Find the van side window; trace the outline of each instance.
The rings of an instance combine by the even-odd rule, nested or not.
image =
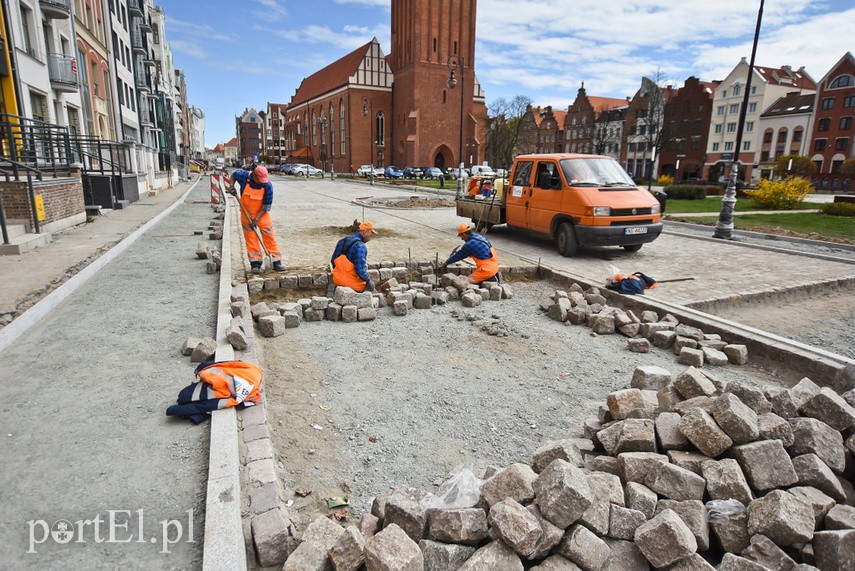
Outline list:
[[[530,184],[533,162],[528,161],[526,162],[519,162],[514,173],[513,184],[515,186],[529,186]]]
[[[537,170],[536,187],[544,189],[557,189],[561,186],[559,177],[555,163],[549,162],[539,162]]]

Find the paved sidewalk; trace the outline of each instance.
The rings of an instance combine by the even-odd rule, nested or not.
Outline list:
[[[207,479],[209,427],[166,418],[164,410],[193,378],[193,364],[178,351],[185,337],[214,336],[219,275],[207,275],[205,261],[195,258],[196,245],[208,236],[182,236],[206,228],[214,214],[207,202],[209,188],[204,176],[183,201],[0,353],[0,383],[7,388],[0,423],[2,466],[0,473],[0,569],[193,569],[201,567],[205,519],[204,508]],[[5,281],[14,263],[17,292],[41,285],[103,248],[113,244],[176,202],[192,185],[184,184],[57,237],[54,243],[12,260],[0,260],[0,273]],[[60,520],[67,520],[63,537]]]

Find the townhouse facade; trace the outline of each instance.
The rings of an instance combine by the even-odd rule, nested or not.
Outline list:
[[[793,70],[790,66],[775,68],[754,66],[740,149],[736,149],[737,127],[747,81],[749,65],[744,57],[739,63],[718,86],[715,91],[704,169],[704,178],[713,181],[723,180],[728,174],[733,161],[738,160],[740,165],[738,178],[747,182],[759,180],[760,172],[755,161],[756,152],[760,146],[762,136],[759,126],[761,113],[789,92],[796,91],[802,94],[813,94],[817,84],[804,69]]]
[[[247,108],[240,116],[236,117],[237,147],[236,160],[244,164],[258,161],[260,156],[264,154],[263,140],[264,132],[264,122],[259,112],[252,108]]]
[[[805,155],[808,149],[808,135],[811,131],[813,119],[815,98],[813,94],[803,95],[796,90],[777,100],[761,114],[759,126],[762,134],[754,162],[759,170],[759,178],[772,178],[775,165],[780,157],[786,155]]]
[[[714,94],[718,82],[704,82],[692,76],[685,80],[684,85],[672,93],[665,106],[663,130],[663,139],[660,152],[660,165],[659,174],[671,176],[677,181],[701,177],[704,163]]]
[[[660,150],[663,139],[662,131],[666,104],[672,93],[671,87],[663,88],[649,78],[642,77],[641,86],[628,105],[621,142],[620,161],[630,176],[649,180],[652,175],[659,172]]]
[[[805,154],[811,157],[817,167],[817,173],[814,179],[814,186],[821,190],[855,190],[855,183],[840,174],[840,167],[844,161],[855,156],[855,59],[851,52],[846,52],[818,83],[814,105],[815,119],[810,133],[809,148]]]

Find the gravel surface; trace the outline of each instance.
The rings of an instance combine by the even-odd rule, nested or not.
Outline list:
[[[658,349],[643,355],[628,352],[624,336],[593,336],[589,328],[569,326],[548,319],[537,307],[540,300],[553,293],[556,286],[541,281],[513,283],[515,298],[464,310],[458,302],[428,310],[413,310],[405,317],[393,317],[390,308],[381,309],[377,321],[353,324],[327,322],[306,323],[278,338],[258,340],[268,372],[267,392],[278,459],[284,465],[283,480],[288,490],[312,490],[311,496],[294,498],[300,527],[326,512],[324,498],[347,495],[351,501],[349,522],[370,509],[372,498],[400,484],[431,490],[443,477],[464,467],[504,466],[514,462],[528,462],[535,449],[548,439],[581,436],[582,421],[595,415],[608,393],[628,386],[633,370],[640,365],[659,365],[676,372],[684,370],[671,352]],[[748,367],[725,366],[711,371],[724,380],[739,380],[753,384],[778,383],[782,380],[765,371]],[[507,337],[492,336],[481,328],[494,320],[493,327],[510,332]]]

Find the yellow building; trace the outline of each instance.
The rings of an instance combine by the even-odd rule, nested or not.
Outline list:
[[[12,72],[10,53],[11,38],[7,37],[7,23],[4,11],[4,4],[0,1],[0,114],[5,113],[16,115],[18,114],[15,86],[15,82]]]

